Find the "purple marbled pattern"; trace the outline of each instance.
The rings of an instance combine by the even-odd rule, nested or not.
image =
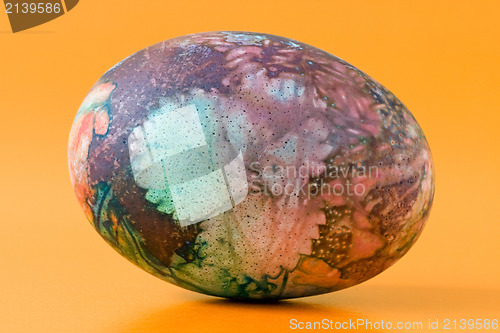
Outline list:
[[[355,67],[325,52],[302,43],[271,35],[242,32],[211,32],[178,37],[146,48],[120,62],[101,77],[80,107],[70,135],[69,158],[71,177],[77,197],[91,223],[106,241],[128,259],[147,271],[167,281],[198,292],[232,298],[280,299],[325,293],[358,284],[380,273],[404,255],[417,239],[428,217],[434,191],[433,166],[429,148],[421,129],[405,106],[389,91]]]

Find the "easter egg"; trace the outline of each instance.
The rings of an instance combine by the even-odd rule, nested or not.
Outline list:
[[[283,299],[327,293],[358,284],[382,272],[403,256],[417,240],[429,215],[434,191],[434,173],[430,149],[421,129],[406,107],[388,90],[357,68],[322,50],[290,39],[266,34],[243,32],[209,32],[174,38],[143,49],[115,65],[100,78],[85,98],[74,120],[69,139],[69,170],[76,196],[88,220],[104,240],[128,260],[160,279],[196,292],[235,299]]]

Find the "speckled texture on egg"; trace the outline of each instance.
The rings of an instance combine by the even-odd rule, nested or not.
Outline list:
[[[325,52],[302,43],[271,35],[242,32],[211,32],[178,37],[146,48],[125,59],[102,76],[84,100],[74,121],[69,140],[69,162],[71,178],[78,199],[92,225],[109,244],[130,261],[159,278],[197,292],[232,298],[253,299],[281,299],[326,293],[358,284],[380,273],[402,257],[416,241],[428,217],[434,190],[433,166],[429,148],[421,129],[405,106],[389,91],[355,67]]]

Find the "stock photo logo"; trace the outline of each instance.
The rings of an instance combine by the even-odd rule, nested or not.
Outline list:
[[[153,45],[126,58],[107,71],[90,90],[77,112],[69,137],[68,155],[70,175],[76,196],[89,222],[105,241],[134,264],[159,278],[187,289],[210,295],[241,299],[278,299],[300,297],[340,290],[370,279],[395,263],[411,248],[421,233],[429,215],[434,193],[434,170],[430,150],[422,130],[406,107],[388,90],[352,65],[312,46],[278,36],[246,32],[212,32],[182,36]]]
[[[4,0],[5,12],[7,14],[11,27],[13,33],[14,33],[32,28],[48,22],[65,14],[74,8],[78,4],[79,0],[36,0],[32,1],[24,0]]]
[[[175,212],[175,215],[181,226],[188,226],[218,215],[233,208],[245,198],[248,192],[247,177],[241,151],[229,164],[216,167],[213,156],[210,152],[195,105],[191,104],[185,107],[175,109],[169,112],[162,111],[144,122],[142,126],[136,127],[128,137],[128,142],[132,169],[135,181],[140,188],[168,191],[171,197],[170,201],[171,207],[165,207],[167,211]]]

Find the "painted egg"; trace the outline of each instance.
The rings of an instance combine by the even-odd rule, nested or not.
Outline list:
[[[210,32],[190,35],[168,40],[139,51],[113,67],[100,78],[83,102],[73,124],[69,141],[69,168],[75,193],[88,219],[103,239],[126,258],[149,273],[181,287],[210,295],[242,299],[282,299],[326,293],[358,284],[380,273],[402,257],[416,241],[428,217],[434,191],[433,166],[430,151],[422,130],[408,110],[392,93],[358,69],[338,58],[306,44],[273,35],[243,32]]]

